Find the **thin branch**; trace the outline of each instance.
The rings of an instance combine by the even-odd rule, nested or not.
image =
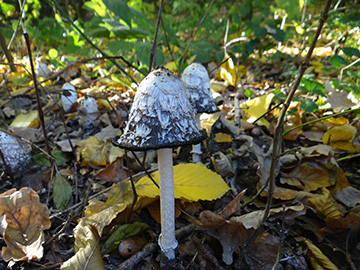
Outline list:
[[[268,196],[266,205],[262,219],[259,227],[244,248],[241,254],[241,260],[244,255],[249,249],[258,236],[260,235],[262,227],[264,223],[267,219],[269,215],[272,202],[275,185],[276,168],[278,164],[279,156],[281,152],[282,137],[282,133],[285,116],[295,92],[300,84],[303,75],[307,67],[308,67],[311,56],[324,24],[328,16],[328,14],[332,0],[328,0],[325,6],[322,14],[320,20],[317,30],[308,52],[300,68],[298,76],[293,84],[282,109],[276,126],[273,141],[272,146],[269,151],[272,151],[271,164],[268,181],[269,183]]]
[[[201,20],[196,30],[184,51],[179,61],[178,76],[181,77],[181,71],[183,58],[184,58],[188,50],[196,35],[202,24],[208,13],[214,2],[214,0],[212,0],[204,15]]]
[[[51,156],[51,150],[48,138],[47,136],[44,115],[41,104],[40,97],[40,92],[37,86],[37,82],[35,69],[33,61],[31,49],[30,40],[29,36],[27,32],[24,32],[23,34],[28,52],[30,65],[33,79],[36,96],[37,101],[39,118],[41,123],[44,139],[48,155]],[[53,163],[53,159],[51,159],[50,161],[52,165]]]
[[[167,46],[171,57],[173,62],[174,61],[175,61],[173,53],[170,45],[168,39],[166,30],[164,24],[162,17],[161,20],[161,25],[163,30],[166,43]]]
[[[158,32],[160,24],[161,16],[163,8],[163,4],[164,0],[161,0],[160,6],[157,19],[157,22],[155,34],[152,48],[150,54],[149,69],[149,73],[151,72],[152,68],[152,66],[153,60],[156,54],[156,50],[157,40]]]

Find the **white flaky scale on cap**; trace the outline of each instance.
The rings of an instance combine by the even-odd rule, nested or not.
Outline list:
[[[185,83],[185,87],[189,97],[190,102],[194,109],[196,113],[196,123],[198,128],[200,128],[200,117],[201,113],[211,113],[219,111],[214,101],[210,88],[211,88],[210,79],[207,71],[205,67],[198,63],[193,63],[184,69],[184,71],[182,75],[182,79]],[[192,154],[193,152],[193,162],[201,162],[201,144],[197,144],[193,146]]]
[[[123,148],[136,151],[174,147],[182,145],[198,143],[204,138],[198,129],[194,120],[194,111],[188,100],[182,81],[168,70],[162,67],[150,73],[140,84],[138,88],[130,111],[128,123],[123,134],[115,144]]]
[[[77,101],[77,95],[75,87],[69,83],[64,83],[64,85],[62,87],[63,92],[61,96],[62,104],[63,108],[65,112],[69,112],[74,103],[78,102]]]
[[[15,139],[11,136],[4,132],[0,131],[0,149],[2,153],[4,160],[11,170],[15,171],[16,170],[21,170],[30,162],[31,158],[31,156],[27,154],[27,153],[21,144]],[[0,168],[2,164],[3,165],[5,165],[0,157]]]
[[[174,250],[177,246],[177,242],[175,238],[175,213],[174,190],[173,174],[172,151],[171,147],[176,147],[181,145],[194,144],[201,142],[207,135],[201,133],[197,127],[194,118],[194,112],[186,95],[183,82],[166,68],[160,67],[149,74],[140,84],[137,90],[129,116],[129,120],[123,134],[113,140],[114,145],[125,149],[137,151],[157,149],[158,159],[160,190],[161,228],[161,233],[159,239],[159,244],[164,255],[169,259],[175,259],[175,254]]]

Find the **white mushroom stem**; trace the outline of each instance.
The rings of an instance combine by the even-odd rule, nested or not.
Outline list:
[[[161,232],[158,243],[162,251],[166,257],[170,260],[175,258],[175,249],[178,244],[175,237],[175,210],[174,187],[173,172],[172,151],[171,147],[157,150],[158,158],[159,177],[160,187],[160,199],[161,221]]]
[[[201,143],[198,144],[194,145],[193,145],[191,153],[192,153],[193,161],[195,163],[201,162],[201,153],[202,155],[201,147]],[[195,122],[199,130],[200,130],[200,113],[196,113],[195,116]]]

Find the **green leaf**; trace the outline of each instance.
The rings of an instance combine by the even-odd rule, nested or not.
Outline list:
[[[101,17],[105,17],[106,15],[106,9],[104,3],[100,0],[93,0],[89,1],[86,1],[82,7],[88,10],[94,11],[97,15]]]
[[[67,181],[60,173],[56,173],[56,178],[54,183],[53,192],[53,200],[55,205],[58,210],[65,210],[71,198],[72,194],[72,188],[70,184]]]
[[[246,97],[251,97],[254,93],[252,90],[248,89],[246,89],[244,93]]]
[[[143,63],[144,65],[149,66],[150,53],[152,46],[152,44],[150,43],[135,43],[135,52],[137,59]],[[155,66],[159,66],[164,64],[164,56],[161,50],[157,48],[156,53]]]
[[[301,102],[300,107],[307,112],[314,112],[318,110],[318,105],[313,101],[309,99],[306,99]]]
[[[294,1],[296,0],[291,1],[285,0],[276,0],[277,7],[285,10],[288,15],[288,19],[291,20],[295,19],[299,17],[300,17],[300,13],[301,7],[300,9],[299,1]]]
[[[102,254],[107,254],[113,251],[118,246],[121,241],[125,239],[130,237],[135,236],[141,232],[149,227],[147,224],[138,222],[133,222],[135,223],[122,225],[112,229],[110,237],[108,238],[102,246]]]
[[[343,52],[349,57],[354,57],[352,56],[360,57],[360,53],[359,49],[358,49],[351,47],[345,47],[341,49],[343,50]]]
[[[299,89],[304,91],[309,92],[323,96],[325,95],[324,89],[324,85],[314,80],[303,78],[299,87]]]
[[[102,1],[108,9],[114,13],[114,14],[120,18],[131,28],[131,10],[128,6],[125,0],[102,0]]]
[[[329,58],[329,60],[330,64],[334,66],[337,69],[341,69],[342,67],[342,65],[347,65],[347,63],[344,58],[338,55],[335,55]]]
[[[48,53],[51,59],[53,59],[57,57],[58,55],[58,51],[56,49],[52,48],[48,51]]]
[[[134,43],[132,42],[127,42],[120,40],[115,40],[106,44],[106,48],[114,55],[116,55],[120,53],[120,52],[124,52],[128,53],[130,51],[134,48]]]
[[[1,10],[6,16],[10,16],[12,12],[13,13],[15,11],[15,7],[13,5],[5,3],[2,3],[0,4]]]
[[[55,163],[57,166],[61,166],[65,163],[70,160],[69,154],[65,153],[61,151],[52,151],[51,153],[54,159],[55,159]],[[33,156],[33,160],[38,164],[43,166],[47,166],[49,167],[51,166],[50,161],[48,157],[45,153],[40,153],[38,154]]]

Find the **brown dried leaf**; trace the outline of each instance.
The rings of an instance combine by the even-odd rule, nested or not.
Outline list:
[[[261,233],[252,246],[249,252],[249,255],[245,256],[246,261],[252,270],[259,269],[273,269],[279,249],[280,244],[279,239],[268,233],[264,232]]]
[[[100,170],[97,175],[102,180],[106,182],[115,183],[125,179],[129,177],[129,173],[128,170],[124,169],[122,166],[122,161],[121,159],[117,159],[116,161],[112,163],[107,165],[105,169]]]
[[[245,189],[234,198],[219,214],[222,217],[226,219],[227,218],[239,212],[241,207],[240,206],[240,201],[241,199],[244,195],[246,191],[246,189]]]
[[[281,183],[291,185],[306,191],[312,191],[317,189],[321,187],[327,187],[335,184],[330,182],[330,177],[324,169],[320,168],[309,167],[309,163],[304,163],[294,169],[287,175],[283,175],[280,179]]]
[[[36,260],[41,259],[43,255],[43,249],[42,244],[44,240],[43,230],[50,228],[51,224],[49,217],[49,212],[46,206],[40,203],[39,198],[36,192],[30,188],[25,187],[19,190],[12,189],[0,195],[0,216],[4,216],[3,221],[6,225],[2,229],[4,239],[7,246],[2,248],[2,256],[5,261],[14,260],[12,261]]]

